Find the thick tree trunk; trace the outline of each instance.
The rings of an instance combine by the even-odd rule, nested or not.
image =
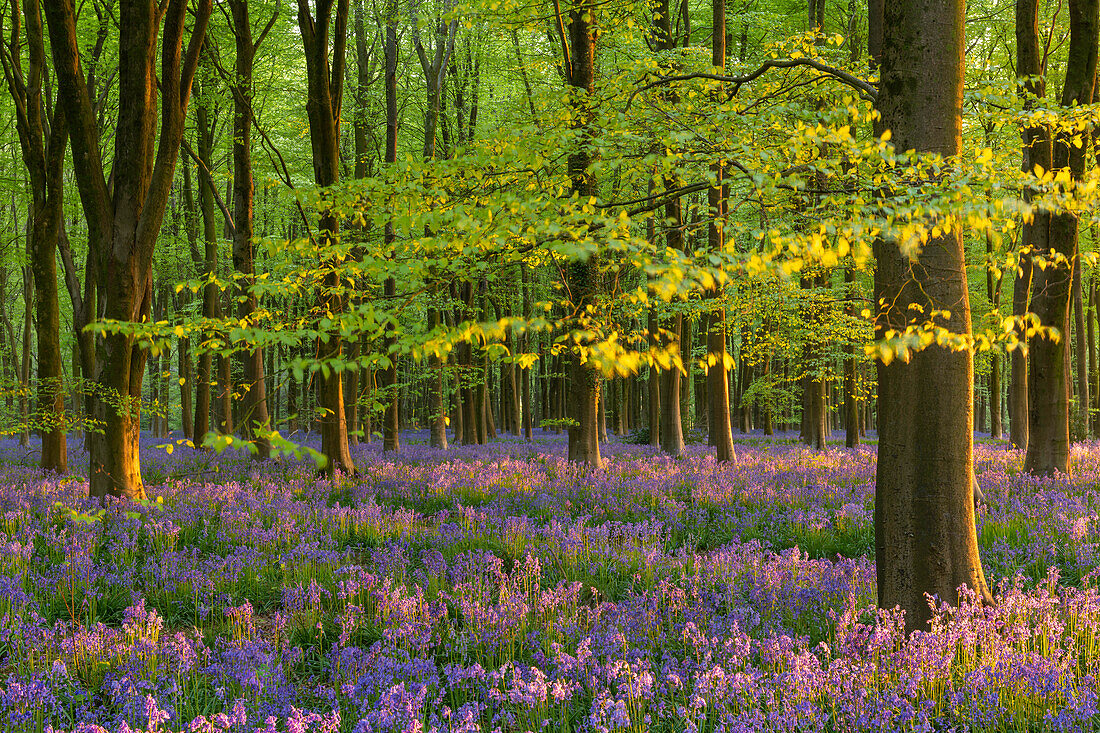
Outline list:
[[[1030,245],[1037,256],[1051,258],[1046,267],[1034,270],[1030,311],[1039,316],[1042,325],[1059,329],[1060,337],[1057,341],[1042,334],[1031,340],[1028,365],[1029,439],[1023,470],[1038,475],[1069,472],[1070,439],[1069,428],[1069,324],[1073,271],[1078,262],[1078,220],[1074,212],[1038,210],[1031,223],[1025,223],[1023,245]],[[1098,0],[1070,0],[1070,41],[1061,103],[1065,107],[1091,103],[1097,63]],[[1060,130],[1051,143],[1049,129],[1028,128],[1025,133],[1029,171],[1039,165],[1044,171],[1068,170],[1073,181],[1083,180],[1086,147],[1074,144],[1072,131]],[[1033,0],[1019,0],[1017,38],[1026,40],[1025,48],[1018,49],[1020,74],[1027,68],[1025,53],[1037,53],[1037,6]],[[1020,22],[1029,20],[1031,28],[1020,29]],[[1032,14],[1021,18],[1021,9]]]
[[[335,185],[339,178],[340,121],[349,11],[349,1],[335,0],[320,0],[315,5],[316,17],[312,14],[309,0],[298,0],[298,23],[305,52],[308,92],[306,107],[309,124],[315,184],[324,187]],[[338,470],[346,474],[354,474],[356,469],[350,455],[344,401],[343,372],[325,368],[320,375],[319,404],[321,411],[322,452],[328,459],[325,470],[329,473]],[[342,314],[345,308],[345,297],[337,292],[342,283],[340,273],[343,258],[331,255],[327,264],[330,268],[322,282],[328,309],[334,314]],[[330,333],[318,348],[318,359],[323,365],[341,359],[344,350],[340,333]],[[334,213],[323,212],[317,231],[322,247],[334,245],[338,237],[338,221]],[[330,30],[332,46],[330,59]]]
[[[190,17],[191,37],[185,53],[181,53],[190,2],[171,0],[159,4],[122,0],[117,16],[119,20],[118,98],[122,100],[114,140],[113,187],[109,189],[98,145],[102,138],[80,59],[73,2],[63,0],[44,4],[59,95],[69,125],[75,175],[88,227],[89,257],[95,264],[97,291],[103,316],[123,322],[136,322],[149,315],[152,260],[178,158],[192,82],[212,6],[210,0],[200,0]],[[102,336],[97,345],[94,417],[101,421],[102,431],[89,435],[89,482],[91,496],[111,495],[143,500],[145,496],[139,466],[139,408],[146,350],[124,333]],[[156,147],[152,143],[158,113],[162,124]],[[154,52],[158,35],[161,39],[161,53]],[[159,56],[161,66],[159,75],[154,67]]]
[[[972,492],[973,358],[971,351],[951,351],[934,344],[914,354],[910,362],[878,363],[879,437],[875,503],[876,565],[879,606],[904,610],[908,630],[926,628],[931,615],[926,593],[956,604],[959,586],[966,585],[989,598],[978,553]],[[916,0],[885,5],[880,90],[877,102],[882,128],[892,130],[894,149],[926,151],[955,157],[960,153],[965,23],[964,0]],[[902,255],[893,243],[876,241],[875,303],[887,304],[876,318],[876,338],[883,338],[888,328],[905,330],[910,304],[923,305],[925,313],[950,303],[952,318],[938,325],[958,333],[970,334],[969,298],[960,228],[955,226],[950,233],[927,241],[917,263]]]
[[[596,196],[598,187],[592,169],[594,154],[590,146],[590,116],[589,101],[595,93],[596,4],[591,0],[576,0],[568,21],[568,58],[564,59],[571,91],[571,102],[579,134],[578,148],[569,156],[568,169],[574,195],[579,200],[584,201]],[[602,464],[598,435],[598,410],[600,386],[600,376],[582,356],[579,345],[570,354],[569,385],[569,416],[568,459],[599,468]],[[582,316],[595,307],[600,288],[600,273],[595,255],[586,261],[569,263],[568,284],[574,307]]]

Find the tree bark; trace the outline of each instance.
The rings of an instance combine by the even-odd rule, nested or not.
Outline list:
[[[1009,389],[1010,442],[1015,449],[1026,451],[1029,442],[1028,365],[1028,358],[1021,347],[1011,351],[1011,377]],[[1022,317],[1027,311],[1030,298],[1033,267],[1028,254],[1021,257],[1020,265],[1013,284],[1013,315]],[[1026,346],[1027,337],[1021,332],[1020,337]]]
[[[710,310],[705,336],[707,351],[707,407],[709,442],[715,446],[717,462],[728,462],[737,459],[732,438],[731,411],[729,388],[729,356],[726,346],[727,340],[726,309],[721,297],[722,291],[717,288],[707,295],[716,306]],[[716,163],[711,166],[716,185],[708,188],[708,202],[712,219],[708,229],[708,245],[713,252],[725,251],[724,217],[726,204],[723,198],[722,178],[724,174],[722,163]],[[724,73],[725,61],[725,0],[712,0],[712,65]]]
[[[385,48],[385,67],[386,136],[385,163],[393,165],[397,159],[397,132],[398,114],[396,92],[396,76],[398,60],[397,29],[397,11],[396,0],[392,0],[387,13]],[[386,405],[383,420],[383,451],[396,452],[400,449],[399,427],[399,395],[397,374],[396,325],[391,323],[387,326],[385,340],[388,364],[382,371],[382,380],[385,391]],[[392,251],[396,237],[393,222],[386,222],[384,236],[386,251]],[[384,296],[391,300],[396,294],[396,281],[391,277],[384,281]]]
[[[94,260],[101,316],[126,323],[139,321],[149,313],[152,258],[174,175],[192,82],[211,9],[211,0],[201,0],[190,15],[191,35],[185,55],[182,51],[189,3],[184,0],[168,0],[159,4],[146,0],[122,0],[118,11],[119,27],[118,98],[127,101],[119,106],[112,179],[114,188],[109,189],[99,149],[100,130],[81,65],[76,32],[76,15],[72,0],[53,0],[45,4],[55,75],[69,125],[75,175],[88,227],[89,257]],[[97,340],[94,417],[103,429],[89,436],[89,481],[91,496],[115,495],[139,500],[145,497],[139,462],[139,424],[142,375],[147,351],[125,332],[109,334]],[[158,110],[161,122],[159,139],[154,151],[153,139]],[[161,40],[160,54],[154,52],[158,34]],[[159,55],[160,73],[154,67]],[[157,104],[158,80],[161,102]]]
[[[298,23],[302,38],[306,61],[308,94],[306,108],[309,124],[315,184],[326,187],[336,184],[339,178],[340,124],[349,9],[349,0],[318,0],[314,3],[315,15],[311,13],[310,0],[298,0]],[[322,453],[327,457],[326,472],[340,471],[346,474],[355,474],[356,468],[350,454],[344,402],[343,371],[322,367],[320,393]],[[345,297],[337,292],[341,282],[340,269],[344,259],[339,256],[329,256],[325,264],[327,269],[323,282],[327,310],[339,317],[345,310]],[[337,331],[320,340],[317,359],[325,366],[342,358],[343,340]],[[322,250],[337,243],[339,236],[339,222],[334,212],[322,212],[318,234]],[[330,64],[330,29],[332,43]]]
[[[1090,433],[1094,438],[1097,434],[1097,426],[1100,421],[1100,413],[1097,409],[1097,404],[1100,399],[1100,385],[1097,380],[1100,373],[1097,362],[1096,322],[1097,314],[1097,289],[1095,281],[1090,279],[1088,287],[1089,295],[1088,310],[1086,311],[1087,329],[1089,376],[1091,405],[1089,405],[1090,413]]]
[[[844,388],[845,396],[845,445],[849,448],[857,447],[860,439],[859,426],[860,422],[858,402],[856,396],[857,375],[856,362],[856,349],[860,347],[856,343],[852,343],[844,360],[845,366]],[[853,318],[857,316],[855,277],[855,268],[854,264],[845,269],[845,279],[847,294],[849,301],[849,315]]]
[[[1089,388],[1089,365],[1085,329],[1085,316],[1081,277],[1082,264],[1079,258],[1074,263],[1073,271],[1072,294],[1073,299],[1077,390],[1076,396],[1077,416],[1075,435],[1077,440],[1087,439],[1089,432],[1090,393]]]
[[[1002,384],[1002,356],[1000,352],[993,351],[991,361],[991,369],[989,381],[990,430],[992,439],[1001,439],[1003,435],[1002,415],[1003,411],[1001,398]],[[999,272],[995,277],[992,269],[987,268],[986,278],[987,294],[993,312],[999,313],[1000,309],[1003,278]],[[993,241],[991,236],[987,233],[986,242],[988,256],[993,257]]]
[[[595,156],[589,139],[592,113],[588,106],[595,93],[596,7],[594,0],[576,0],[569,14],[568,33],[564,62],[568,82],[571,87],[570,102],[579,136],[578,147],[569,155],[568,168],[574,196],[583,202],[597,195],[597,186],[592,165]],[[597,468],[603,465],[598,438],[598,410],[600,387],[600,374],[581,357],[580,349],[585,347],[579,344],[570,355],[569,382],[569,413],[568,458]],[[594,310],[600,286],[600,273],[595,255],[586,260],[569,263],[567,279],[573,306],[582,320],[588,318],[590,309]]]
[[[1052,211],[1039,209],[1024,227],[1023,244],[1031,246],[1036,256],[1050,259],[1046,267],[1033,270],[1033,283],[1029,310],[1037,315],[1044,326],[1056,328],[1060,332],[1057,339],[1041,334],[1032,339],[1029,349],[1028,384],[1028,406],[1029,438],[1023,467],[1026,472],[1039,475],[1070,472],[1069,393],[1069,324],[1073,271],[1079,261],[1077,215],[1069,211]],[[1061,103],[1063,107],[1091,103],[1097,63],[1098,0],[1070,0],[1069,5],[1070,41]],[[1049,129],[1032,127],[1025,131],[1028,171],[1038,166],[1045,171],[1068,170],[1073,181],[1083,180],[1085,163],[1085,146],[1074,146],[1072,131],[1060,130],[1051,142]],[[1018,51],[1021,74],[1033,63],[1025,54],[1037,53],[1037,4],[1032,0],[1019,0],[1017,7],[1017,39],[1026,38],[1028,42]],[[1019,25],[1028,20],[1024,31]]]
[[[521,369],[522,426],[524,439],[529,442],[533,440],[533,419],[532,415],[533,407],[531,400],[531,367]],[[525,325],[531,318],[530,289],[534,284],[528,281],[527,266],[521,262],[520,267],[523,317]],[[526,352],[529,347],[529,336],[526,326],[520,340],[520,350]]]
[[[27,0],[24,9],[28,66],[24,76],[22,52],[18,46],[5,46],[0,57],[8,87],[15,104],[16,126],[23,160],[28,172],[32,199],[27,246],[34,283],[37,354],[36,424],[42,440],[40,465],[43,470],[67,473],[65,394],[63,382],[64,363],[60,343],[60,315],[55,254],[63,223],[64,163],[68,132],[64,106],[50,99],[41,9],[38,0]],[[11,0],[12,43],[20,42],[20,1]],[[51,119],[46,116],[49,108],[55,109]]]
[[[957,604],[959,586],[966,585],[989,598],[978,552],[972,491],[973,357],[970,351],[955,352],[934,344],[914,354],[910,362],[879,363],[879,444],[876,477],[875,525],[878,602],[881,608],[902,608],[908,630],[925,628],[932,614],[924,594],[933,594]],[[876,105],[881,115],[880,129],[892,129],[894,149],[955,155],[960,154],[965,24],[964,0],[914,0],[903,3],[886,3],[884,14],[880,90]],[[970,311],[960,227],[928,240],[916,262],[905,256],[890,242],[875,241],[875,302],[886,304],[876,317],[876,338],[884,338],[886,329],[905,329],[910,304],[950,309],[953,317],[938,324],[956,333],[970,335]]]
[[[255,314],[258,305],[256,295],[252,288],[255,284],[255,272],[253,238],[254,234],[254,186],[251,151],[252,107],[252,76],[255,55],[260,44],[274,23],[275,15],[254,43],[247,0],[230,0],[236,51],[233,91],[234,102],[233,121],[233,196],[234,216],[233,258],[235,270],[241,275],[238,297],[238,316],[244,325],[255,326]],[[240,403],[242,418],[240,425],[243,435],[252,441],[254,459],[264,460],[270,457],[271,449],[270,439],[263,433],[271,428],[262,349],[252,348],[241,353],[244,379]]]

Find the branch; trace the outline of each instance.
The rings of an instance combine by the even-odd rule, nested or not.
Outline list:
[[[732,84],[733,88],[728,95],[730,99],[739,93],[741,86],[758,78],[772,68],[791,68],[801,66],[808,66],[826,75],[834,77],[859,93],[861,98],[872,102],[876,100],[878,91],[874,85],[847,72],[811,58],[787,58],[785,59],[769,59],[753,72],[743,76],[732,76],[710,73],[696,73],[667,76],[659,76],[658,80],[645,85],[634,91],[628,100],[626,107],[628,110],[636,96],[650,89],[674,82],[698,79],[707,79]]]
[[[281,12],[281,6],[282,0],[276,0],[276,7],[271,17],[259,35],[253,46],[253,51],[256,52],[272,29]]]
[[[556,26],[562,48],[564,66],[567,83],[572,84],[572,62],[570,50],[566,35],[561,7],[560,0],[554,0],[556,22]]]
[[[195,152],[186,138],[181,138],[181,145],[189,156],[198,166],[213,193],[216,202],[224,217],[226,226],[231,231],[231,236],[235,235],[235,225],[231,215],[220,194],[211,172],[203,160]]]

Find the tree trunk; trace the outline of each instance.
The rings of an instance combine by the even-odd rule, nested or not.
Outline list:
[[[252,288],[255,283],[255,271],[253,242],[254,190],[251,149],[253,61],[259,44],[253,41],[247,0],[230,0],[236,49],[235,63],[233,129],[233,199],[234,213],[233,260],[235,269],[240,275],[238,299],[238,316],[243,323],[254,326],[257,297]],[[271,449],[270,439],[263,433],[271,428],[262,349],[254,348],[241,352],[244,381],[241,387],[241,429],[244,436],[252,441],[254,459],[265,460],[270,457]]]
[[[210,429],[211,403],[211,385],[213,378],[213,354],[208,347],[200,351],[197,373],[195,411],[193,426],[195,444],[200,446]],[[211,278],[217,274],[218,245],[214,206],[214,195],[212,185],[207,177],[201,177],[199,188],[199,207],[201,211],[203,228],[204,252],[202,273],[207,278]],[[207,102],[200,93],[196,113],[196,123],[198,130],[198,156],[201,164],[210,169],[212,165],[214,122],[210,117]],[[215,282],[209,280],[203,287],[202,315],[204,319],[213,320],[220,316],[219,288]],[[208,331],[203,334],[204,340],[209,341],[215,337],[214,332]],[[189,186],[185,186],[185,197],[190,197]],[[190,177],[185,174],[185,185]]]
[[[528,441],[533,441],[533,422],[532,413],[533,407],[531,399],[531,367],[521,369],[522,426],[524,439]],[[521,262],[520,266],[522,297],[523,318],[526,325],[531,320],[530,289],[533,284],[528,282],[527,266]],[[520,348],[525,353],[529,347],[529,334],[525,326],[521,339]]]
[[[1090,394],[1089,389],[1089,367],[1085,328],[1085,314],[1081,278],[1082,263],[1079,258],[1074,264],[1072,290],[1074,315],[1075,319],[1074,328],[1075,335],[1077,382],[1077,403],[1076,439],[1083,440],[1088,437],[1089,431]]]
[[[648,392],[648,408],[649,446],[660,447],[661,403],[661,373],[655,364],[650,364],[649,369],[649,374],[647,382]],[[658,342],[658,325],[655,306],[650,305],[648,317],[650,342],[655,348]]]
[[[430,378],[431,382],[429,402],[431,429],[431,446],[444,450],[448,448],[446,429],[447,416],[445,407],[443,378],[445,366],[443,360],[435,355],[429,360]],[[429,309],[429,326],[434,329],[440,326],[442,321],[439,310],[433,307]]]
[[[849,448],[855,447],[859,444],[860,436],[859,430],[860,426],[859,409],[856,394],[856,359],[858,344],[852,343],[845,358],[845,379],[844,383],[845,397],[845,445]],[[845,279],[847,294],[850,300],[848,308],[850,316],[855,317],[857,313],[855,279],[855,269],[853,265],[845,269]]]
[[[388,7],[385,31],[385,78],[386,134],[385,163],[392,165],[397,162],[397,135],[398,113],[396,93],[396,77],[398,61],[397,26],[398,21],[396,0],[392,0]],[[382,427],[384,452],[396,452],[400,450],[399,394],[397,373],[396,326],[392,323],[387,325],[385,338],[386,354],[389,362],[382,372],[382,383],[386,401]],[[385,224],[384,243],[387,252],[392,252],[397,237],[391,220]],[[391,301],[396,295],[396,280],[390,276],[384,282],[384,296]]]
[[[338,183],[341,107],[346,49],[349,2],[345,0],[335,0],[319,0],[315,5],[317,17],[312,16],[309,0],[298,0],[298,23],[305,53],[308,90],[306,108],[309,124],[315,184],[325,187]],[[344,401],[342,371],[322,369],[320,391],[322,453],[328,458],[325,470],[330,474],[335,470],[354,475],[356,469],[350,455]],[[345,310],[345,297],[337,291],[341,284],[340,270],[344,259],[339,256],[328,256],[328,269],[323,281],[323,290],[329,311],[338,315]],[[343,347],[340,333],[331,333],[319,344],[318,361],[324,365],[342,359]],[[326,210],[320,217],[318,236],[323,249],[335,244],[339,223],[335,213]],[[330,66],[329,39],[330,25],[332,46]]]
[[[1010,442],[1014,448],[1026,451],[1029,441],[1028,358],[1022,347],[1011,351],[1011,377],[1009,389]],[[1027,311],[1030,298],[1033,267],[1029,255],[1021,258],[1019,269],[1013,284],[1013,315],[1022,317]],[[1027,344],[1027,338],[1022,329],[1019,337]]]
[[[23,274],[23,291],[24,313],[19,371],[19,385],[20,447],[27,448],[30,444],[31,420],[29,402],[33,329],[34,291],[34,283],[33,274],[30,266],[24,266],[22,270]],[[28,228],[32,222],[28,221]]]
[[[1094,438],[1098,432],[1097,427],[1100,423],[1100,412],[1097,408],[1100,401],[1100,384],[1098,380],[1100,376],[1100,367],[1097,362],[1096,322],[1097,316],[1097,287],[1095,281],[1090,279],[1088,290],[1089,294],[1089,305],[1086,313],[1087,323],[1088,356],[1090,388],[1090,397],[1092,401],[1090,405],[1090,433]],[[1095,232],[1092,240],[1095,241]]]
[[[594,153],[591,147],[591,112],[587,105],[595,92],[596,4],[591,0],[576,0],[570,14],[568,25],[568,50],[565,65],[568,83],[572,88],[570,98],[579,134],[578,147],[569,156],[568,169],[574,195],[578,200],[585,201],[597,195],[597,187],[592,168]],[[602,465],[597,426],[600,385],[600,375],[579,353],[585,345],[579,345],[571,352],[569,382],[569,415],[568,458],[597,468]],[[583,314],[595,307],[600,285],[599,267],[594,256],[585,261],[574,261],[568,265],[568,288],[577,312]]]
[[[1022,241],[1041,257],[1061,256],[1035,271],[1029,310],[1037,315],[1044,326],[1057,328],[1061,334],[1058,340],[1040,334],[1030,341],[1028,369],[1029,439],[1023,468],[1026,472],[1039,475],[1069,472],[1070,439],[1069,428],[1069,321],[1074,267],[1078,266],[1078,221],[1074,212],[1038,210],[1031,223],[1025,222]],[[1097,63],[1097,0],[1070,0],[1070,41],[1061,103],[1065,107],[1091,103]],[[1068,170],[1073,181],[1083,180],[1085,164],[1085,147],[1074,144],[1074,131],[1059,130],[1052,142],[1049,129],[1031,127],[1025,131],[1028,171],[1038,166],[1045,171]],[[1022,75],[1030,68],[1038,52],[1037,5],[1033,0],[1019,0],[1017,12],[1018,66]]]
[[[966,585],[989,598],[978,552],[972,491],[973,357],[969,350],[952,351],[933,344],[914,354],[909,362],[878,363],[880,420],[875,502],[876,568],[879,607],[903,609],[907,630],[926,628],[932,613],[924,594],[933,594],[950,603],[958,603],[958,586]],[[895,149],[934,152],[953,157],[960,153],[965,24],[964,0],[916,0],[885,5],[880,90],[876,105],[882,117],[878,131],[891,129]],[[956,225],[950,233],[928,239],[915,263],[885,240],[875,241],[875,303],[885,304],[876,319],[876,338],[884,338],[887,328],[905,330],[910,304],[923,305],[925,314],[951,303],[952,318],[937,324],[956,333],[970,334],[969,298],[960,228]]]
[[[24,8],[28,62],[27,77],[24,73],[21,48],[6,48],[8,63],[4,65],[5,78],[15,103],[15,120],[23,159],[27,169],[32,199],[27,247],[34,286],[37,353],[36,423],[42,441],[40,466],[47,471],[67,473],[67,456],[64,375],[64,366],[61,348],[56,258],[63,222],[64,164],[68,130],[64,106],[52,104],[46,60],[42,19],[38,0],[27,0]],[[19,0],[11,0],[12,43],[20,42]],[[43,119],[48,108],[55,108],[52,119]]]
[[[76,181],[88,226],[89,259],[95,262],[97,290],[103,316],[126,323],[138,322],[149,314],[152,259],[175,171],[191,87],[212,6],[210,0],[201,0],[190,15],[191,36],[185,53],[181,53],[189,3],[184,0],[168,0],[160,4],[122,0],[117,16],[119,23],[118,98],[127,102],[119,106],[112,177],[113,187],[109,190],[99,147],[102,136],[80,60],[73,2],[47,2],[45,8],[59,93],[69,125]],[[94,418],[101,421],[102,431],[89,435],[89,483],[91,496],[114,495],[138,500],[145,497],[140,471],[138,446],[141,386],[146,350],[124,332],[98,338],[95,381]],[[154,69],[158,55],[154,50],[158,34],[161,39],[160,74]],[[152,143],[158,111],[162,123],[156,147]]]
[[[732,435],[728,364],[730,359],[726,346],[727,340],[726,311],[720,288],[708,294],[714,307],[710,310],[705,335],[707,351],[707,380],[706,384],[709,443],[715,446],[717,462],[728,462],[736,459]],[[717,185],[708,189],[708,202],[712,219],[708,229],[708,245],[713,252],[721,252],[726,248],[724,226],[725,202],[722,196],[723,186]],[[725,0],[712,0],[712,64],[719,69],[725,69]],[[721,162],[711,166],[716,179],[720,183],[723,173]]]
[[[186,440],[194,441],[193,418],[193,384],[192,373],[193,369],[190,342],[190,337],[180,337],[177,341],[177,362],[181,411],[181,426]],[[183,310],[190,301],[189,291],[185,289],[176,302],[175,309],[177,313]]]
[[[1003,437],[1001,386],[1002,357],[999,351],[993,351],[991,359],[991,371],[989,381],[990,432],[993,439],[997,440]],[[1000,309],[1003,278],[999,272],[995,275],[991,268],[987,268],[986,277],[987,295],[994,313],[999,313]],[[986,239],[986,248],[987,254],[991,259],[994,253],[992,236],[987,232]]]

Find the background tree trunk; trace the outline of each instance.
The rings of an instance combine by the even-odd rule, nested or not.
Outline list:
[[[1028,373],[1028,405],[1029,437],[1023,470],[1035,474],[1068,473],[1070,448],[1069,419],[1069,324],[1073,271],[1078,262],[1078,223],[1075,213],[1037,210],[1031,223],[1025,222],[1022,241],[1039,257],[1060,256],[1065,259],[1034,270],[1029,310],[1037,315],[1043,325],[1060,329],[1058,341],[1040,334],[1030,342]],[[1069,0],[1070,41],[1061,104],[1065,107],[1091,103],[1097,63],[1098,0]],[[1068,169],[1074,182],[1083,179],[1086,147],[1073,145],[1073,131],[1060,130],[1051,142],[1049,129],[1031,127],[1025,131],[1028,171],[1038,166],[1045,171]],[[1019,0],[1017,10],[1018,65],[1021,75],[1036,65],[1032,55],[1038,55],[1037,4],[1034,0]]]
[[[253,38],[247,0],[230,0],[236,49],[235,74],[232,90],[234,101],[233,124],[233,198],[234,214],[233,259],[235,269],[241,276],[238,298],[238,315],[242,322],[254,326],[257,298],[251,288],[255,283],[255,270],[253,241],[254,189],[251,149],[252,107],[252,76],[254,59],[257,49],[276,19],[274,15],[256,43]],[[241,386],[241,431],[254,445],[253,457],[262,460],[269,458],[271,450],[270,439],[260,433],[271,428],[262,350],[255,348],[241,353],[244,380]]]

